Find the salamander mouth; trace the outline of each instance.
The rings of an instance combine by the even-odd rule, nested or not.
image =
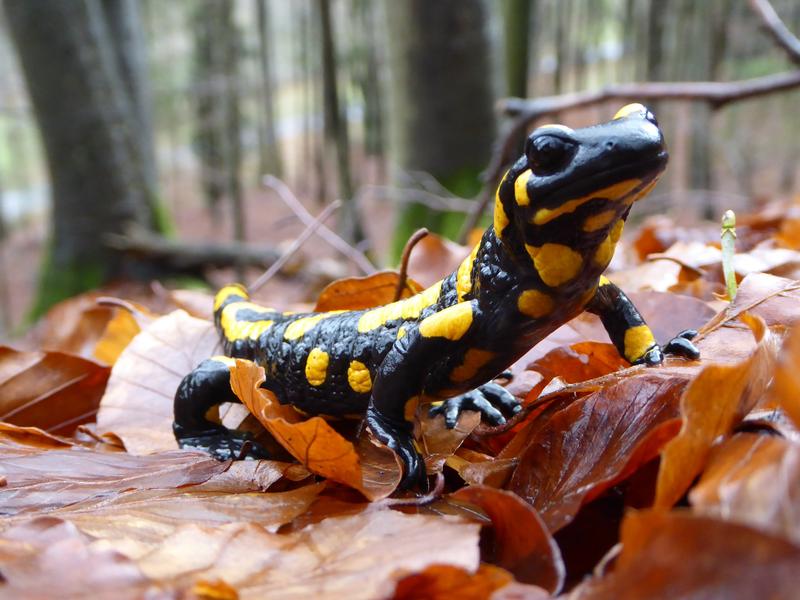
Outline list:
[[[562,202],[574,198],[583,197],[617,183],[631,179],[641,179],[643,187],[657,178],[665,169],[668,159],[668,150],[662,149],[656,155],[609,170],[604,170],[587,176],[576,182],[568,182],[563,185],[549,191],[546,199],[542,199],[544,205],[558,205],[555,199],[559,198]]]

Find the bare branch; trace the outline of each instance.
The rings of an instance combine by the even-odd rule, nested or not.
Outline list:
[[[317,231],[318,236],[354,263],[363,273],[368,275],[373,273],[377,270],[364,253],[349,244],[337,234],[321,223]],[[271,175],[267,175],[262,178],[262,185],[274,191],[277,195],[294,213],[304,225],[309,226],[315,222],[315,218],[308,211],[285,183],[278,178]]]
[[[786,26],[774,9],[768,0],[750,0],[749,4],[751,8],[760,18],[763,26],[767,32],[775,41],[786,52],[793,63],[800,65],[800,41]]]
[[[394,297],[394,301],[400,300],[407,281],[408,273],[408,265],[411,253],[416,244],[429,234],[429,230],[423,227],[414,232],[406,243],[402,253],[400,268],[397,284]]]
[[[258,278],[253,283],[248,286],[248,292],[253,293],[260,288],[275,275],[276,275],[291,257],[317,230],[341,205],[341,201],[337,200],[327,206],[309,226],[303,231],[274,263]]]

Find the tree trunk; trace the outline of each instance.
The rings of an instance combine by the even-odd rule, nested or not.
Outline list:
[[[241,242],[245,239],[245,222],[241,183],[241,137],[238,79],[238,62],[240,50],[239,32],[234,20],[234,3],[214,0],[204,0],[196,5],[194,19],[195,45],[194,49],[195,71],[195,149],[201,162],[201,175],[206,199],[213,214],[219,217],[221,200],[225,197],[229,201],[234,239]]]
[[[259,177],[266,173],[271,173],[278,177],[282,177],[282,161],[276,131],[275,103],[274,94],[275,82],[272,65],[271,22],[269,0],[255,0],[256,4],[259,36],[259,61],[261,77],[261,125],[259,129]]]
[[[156,229],[159,213],[155,191],[141,166],[146,163],[138,138],[139,118],[133,109],[119,65],[102,4],[97,0],[37,0],[5,0],[6,15],[19,54],[43,141],[51,178],[53,201],[49,250],[43,266],[34,314],[39,314],[54,302],[99,285],[114,277],[146,277],[154,275],[152,265],[129,260],[105,246],[104,233],[125,233],[132,228]]]
[[[506,76],[506,95],[525,98],[528,94],[529,48],[530,44],[531,14],[533,0],[503,0],[502,4],[503,14],[503,36]]]
[[[358,242],[364,239],[360,216],[355,205],[349,150],[348,123],[340,108],[337,75],[337,59],[333,36],[333,26],[329,0],[317,0],[317,15],[320,28],[323,83],[323,100],[326,146],[332,149],[336,157],[338,188],[338,192],[343,202],[341,214],[338,220],[340,236],[352,243]]]
[[[391,85],[389,114],[391,123],[392,161],[396,168],[395,181],[400,181],[403,175],[419,171],[431,174],[452,193],[466,197],[475,196],[481,189],[480,174],[490,156],[495,129],[489,60],[489,46],[485,27],[486,19],[483,0],[404,0],[400,2],[388,0],[385,5],[388,21]],[[456,234],[462,217],[450,219],[420,204],[412,204],[401,209],[393,251],[398,257],[410,232],[423,225],[434,231]]]

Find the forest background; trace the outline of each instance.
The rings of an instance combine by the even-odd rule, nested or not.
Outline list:
[[[710,102],[702,87],[664,99],[638,94],[653,107],[669,140],[672,165],[656,190],[634,215],[668,214],[683,224],[718,218],[724,209],[756,210],[769,200],[790,198],[800,191],[797,75],[785,53],[761,29],[747,0],[454,0],[387,2],[364,0],[187,0],[179,3],[154,0],[5,1],[0,16],[0,340],[16,333],[58,299],[125,278],[188,282],[204,279],[214,284],[255,273],[274,262],[307,225],[286,197],[295,194],[312,214],[337,197],[344,201],[331,228],[376,265],[395,264],[405,239],[420,225],[461,239],[484,212],[479,209],[502,165],[519,149],[520,131],[553,120],[579,126],[607,119],[632,95],[599,92],[641,82],[764,82],[748,102]],[[321,284],[337,276],[368,271],[371,263],[331,261],[337,251],[313,239],[284,273],[304,272],[305,285],[293,287],[274,279],[262,293],[283,305],[311,299]],[[792,0],[771,3],[790,30],[800,31],[800,5]]]

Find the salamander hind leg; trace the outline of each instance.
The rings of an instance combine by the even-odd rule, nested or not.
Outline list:
[[[448,428],[454,428],[461,413],[466,410],[477,411],[481,413],[482,418],[492,425],[501,425],[506,422],[506,418],[518,413],[522,409],[519,401],[503,387],[493,382],[489,382],[471,391],[434,404],[429,411],[430,416],[444,415],[445,423]]]
[[[230,388],[230,359],[226,357],[214,357],[204,361],[181,381],[175,395],[173,432],[180,448],[204,450],[219,460],[233,460],[241,458],[254,459],[269,458],[266,449],[251,441],[249,433],[231,430],[218,423],[208,420],[207,413],[211,408],[226,402],[240,402]],[[243,449],[247,451],[242,456]]]

